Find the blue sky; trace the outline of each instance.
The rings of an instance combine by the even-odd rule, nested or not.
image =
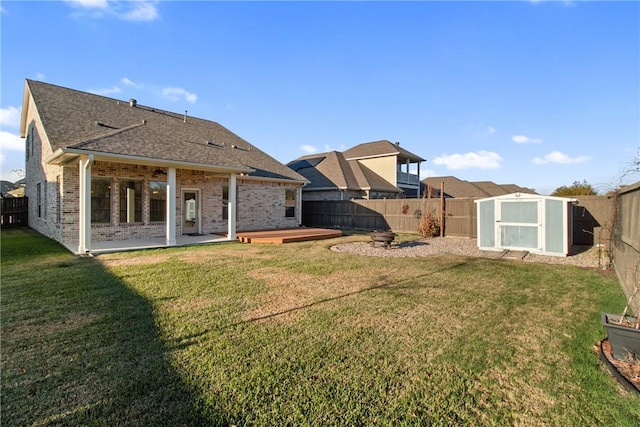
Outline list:
[[[500,184],[514,183],[547,194],[559,186],[585,180],[601,191],[640,180],[639,173],[622,176],[638,153],[640,141],[640,2],[524,1],[480,2],[197,2],[84,0],[80,1],[3,1],[0,5],[1,32],[0,157],[1,178],[13,181],[19,178],[11,171],[24,167],[24,143],[18,136],[24,79],[33,79],[124,100],[135,98],[139,103],[216,121],[284,163],[309,153],[346,149],[359,143],[387,139],[428,160],[420,166],[423,177],[452,175],[470,181],[490,180]]]

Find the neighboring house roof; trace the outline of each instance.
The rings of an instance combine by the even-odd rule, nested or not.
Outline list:
[[[536,194],[533,190],[512,184],[500,185],[490,181],[483,181],[471,182],[459,179],[452,176],[446,176],[442,177],[430,177],[423,180],[422,183],[436,189],[435,190],[438,195],[442,183],[444,183],[444,189],[445,197],[457,198],[466,197],[481,197],[483,198],[514,193],[518,193]]]
[[[33,99],[54,154],[47,161],[60,164],[83,154],[93,154],[97,159],[176,167],[195,170],[244,173],[256,177],[284,180],[307,181],[303,177],[216,122],[174,113],[138,104],[132,100],[124,101],[31,80],[26,80],[21,135],[27,134],[26,112],[29,100]]]
[[[452,176],[445,176],[443,177],[429,177],[422,181],[426,185],[435,189],[439,193],[442,183],[444,183],[444,189],[445,197],[487,197],[488,193],[469,182],[457,178]]]
[[[343,152],[344,155],[347,160],[367,158],[368,157],[375,157],[389,155],[396,155],[400,158],[404,159],[408,159],[414,162],[420,162],[426,160],[402,148],[399,143],[392,143],[387,140],[381,140],[372,142],[359,144]]]
[[[5,195],[11,191],[17,189],[18,187],[17,185],[11,182],[5,180],[1,180],[0,183],[0,194]]]
[[[387,192],[400,192],[400,189],[392,185],[375,173],[354,160],[348,162],[342,152],[331,151],[331,152],[308,155],[289,162],[287,166],[302,175],[310,182],[304,187],[305,191],[334,190],[369,190]]]
[[[479,188],[490,196],[497,196],[507,194],[506,190],[499,185],[491,181],[475,181],[471,183]]]

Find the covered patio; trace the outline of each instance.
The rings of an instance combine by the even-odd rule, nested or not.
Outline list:
[[[168,244],[164,237],[137,239],[114,241],[107,241],[93,242],[91,250],[89,252],[90,255],[96,255],[106,253],[150,249],[165,248],[179,246],[187,246],[205,244],[229,242],[235,242],[235,240],[229,240],[226,235],[216,234],[203,234],[199,235],[183,235],[177,236],[175,244]],[[67,248],[73,252],[75,248],[69,247]]]
[[[167,244],[165,237],[112,241],[105,241],[93,242],[89,255],[137,250],[164,248],[179,246],[187,246],[216,243],[235,242],[239,241],[243,243],[272,243],[281,244],[286,243],[333,238],[342,236],[342,231],[334,229],[311,228],[301,227],[299,228],[241,232],[237,232],[237,239],[229,239],[226,234],[219,234],[215,233],[184,235],[177,236],[175,244]],[[68,247],[72,252],[74,248]]]

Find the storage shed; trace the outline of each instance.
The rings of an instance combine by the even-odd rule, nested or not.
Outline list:
[[[515,193],[476,200],[477,208],[477,241],[479,249],[499,251],[506,250],[526,250],[532,253],[557,256],[567,256],[573,242],[572,233],[572,204],[576,199],[521,193]]]

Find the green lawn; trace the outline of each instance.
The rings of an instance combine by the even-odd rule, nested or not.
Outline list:
[[[625,391],[606,373],[592,347],[605,335],[600,323],[600,311],[620,312],[626,302],[614,276],[576,267],[448,256],[421,258],[367,258],[328,250],[336,241],[363,240],[366,236],[280,245],[225,244],[120,253],[88,258],[77,258],[55,243],[27,229],[2,231],[1,355],[2,359],[2,425],[404,425],[640,425],[640,398]]]

